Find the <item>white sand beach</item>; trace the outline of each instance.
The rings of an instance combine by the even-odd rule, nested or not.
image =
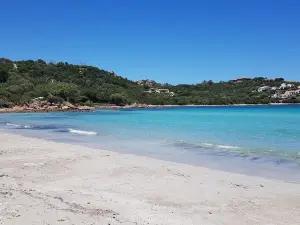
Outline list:
[[[88,225],[94,224],[113,225],[121,224],[126,225],[213,225],[230,225],[234,224],[247,225],[282,225],[300,224],[300,184],[291,183],[225,172],[194,166],[170,162],[138,156],[117,153],[103,150],[52,142],[39,139],[25,137],[13,134],[0,133],[0,225],[38,225],[45,224],[77,225],[81,224]]]

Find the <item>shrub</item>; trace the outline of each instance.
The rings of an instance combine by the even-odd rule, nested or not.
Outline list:
[[[126,96],[120,93],[113,93],[115,94],[111,94],[110,97],[110,101],[111,103],[116,105],[121,106],[128,104],[129,102]]]
[[[6,71],[2,70],[1,72],[0,70],[0,83],[4,83],[8,81],[9,75]]]
[[[59,104],[64,102],[64,99],[58,96],[49,95],[47,99],[48,101],[49,102],[55,104]]]
[[[12,103],[9,102],[5,100],[1,99],[0,100],[0,108],[8,108],[12,106]]]

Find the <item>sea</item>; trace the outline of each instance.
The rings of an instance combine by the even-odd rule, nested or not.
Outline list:
[[[8,132],[59,142],[68,143],[130,154],[146,156],[165,160],[232,172],[283,180],[290,182],[300,182],[300,105],[281,105],[279,106],[236,106],[202,107],[181,107],[146,109],[100,110],[93,112],[61,112],[39,113],[9,113],[0,115],[0,131]]]

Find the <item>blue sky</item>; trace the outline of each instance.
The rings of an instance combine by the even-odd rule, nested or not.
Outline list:
[[[135,80],[149,78],[162,82],[177,83],[198,83],[204,80],[226,80],[237,77],[244,76],[284,77],[291,80],[300,80],[300,0],[201,0],[196,1],[188,0],[97,0],[78,1],[74,0],[55,0],[49,1],[15,0],[1,2],[1,8],[0,57],[6,57],[14,60],[43,58],[48,61],[66,61],[72,63],[80,63],[92,65],[115,72],[119,75]]]

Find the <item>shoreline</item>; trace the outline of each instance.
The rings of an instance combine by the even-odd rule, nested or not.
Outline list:
[[[26,133],[27,129],[31,130],[35,126],[14,124],[8,123],[8,126],[17,127],[24,127],[20,131],[16,130],[11,130],[4,128],[1,132],[20,135],[25,137],[41,139],[51,141],[58,143],[74,144],[78,146],[91,148],[94,149],[106,149],[106,150],[120,153],[141,156],[161,160],[196,166],[200,166],[214,170],[223,171],[251,176],[256,176],[268,179],[284,181],[285,182],[300,183],[300,176],[296,175],[300,171],[291,167],[291,164],[298,162],[294,159],[290,158],[276,158],[286,161],[280,165],[276,165],[276,159],[271,156],[255,155],[263,160],[257,164],[251,161],[252,156],[248,155],[248,158],[241,159],[235,156],[230,156],[230,153],[234,153],[234,150],[224,151],[224,154],[222,158],[218,158],[217,154],[213,153],[208,158],[207,153],[202,153],[200,160],[193,161],[188,158],[177,158],[171,155],[160,155],[159,152],[150,154],[146,152],[143,153],[142,147],[140,147],[141,152],[137,151],[137,149],[128,148],[124,151],[119,147],[113,148],[108,146],[107,148],[102,145],[101,147],[97,144],[93,144],[93,140],[86,141],[85,138],[96,136],[99,134],[92,130],[82,130],[69,128],[65,136],[54,136],[44,133],[39,132],[35,133],[34,132]],[[72,135],[79,135],[77,140],[75,141],[76,136]]]
[[[84,106],[79,106],[76,108],[72,108],[64,109],[60,108],[56,109],[24,109],[23,110],[21,106],[17,106],[14,108],[0,108],[0,114],[5,113],[38,113],[59,112],[93,112],[96,110],[101,110],[99,109],[108,110],[130,109],[149,109],[154,108],[152,109],[161,108],[167,108],[196,107],[235,107],[246,106],[244,107],[251,106],[275,106],[300,105],[300,103],[271,103],[269,104],[243,104],[221,105],[148,105],[144,104],[132,105],[119,106],[113,105],[95,105],[94,107]]]
[[[138,225],[147,224],[173,225],[212,224],[219,224],[230,225],[238,220],[240,224],[296,224],[300,219],[300,184],[215,170],[201,167],[126,154],[68,144],[54,142],[7,133],[0,131],[0,170],[1,194],[0,221],[4,224],[54,224],[58,223],[67,224],[125,224],[134,224]]]

